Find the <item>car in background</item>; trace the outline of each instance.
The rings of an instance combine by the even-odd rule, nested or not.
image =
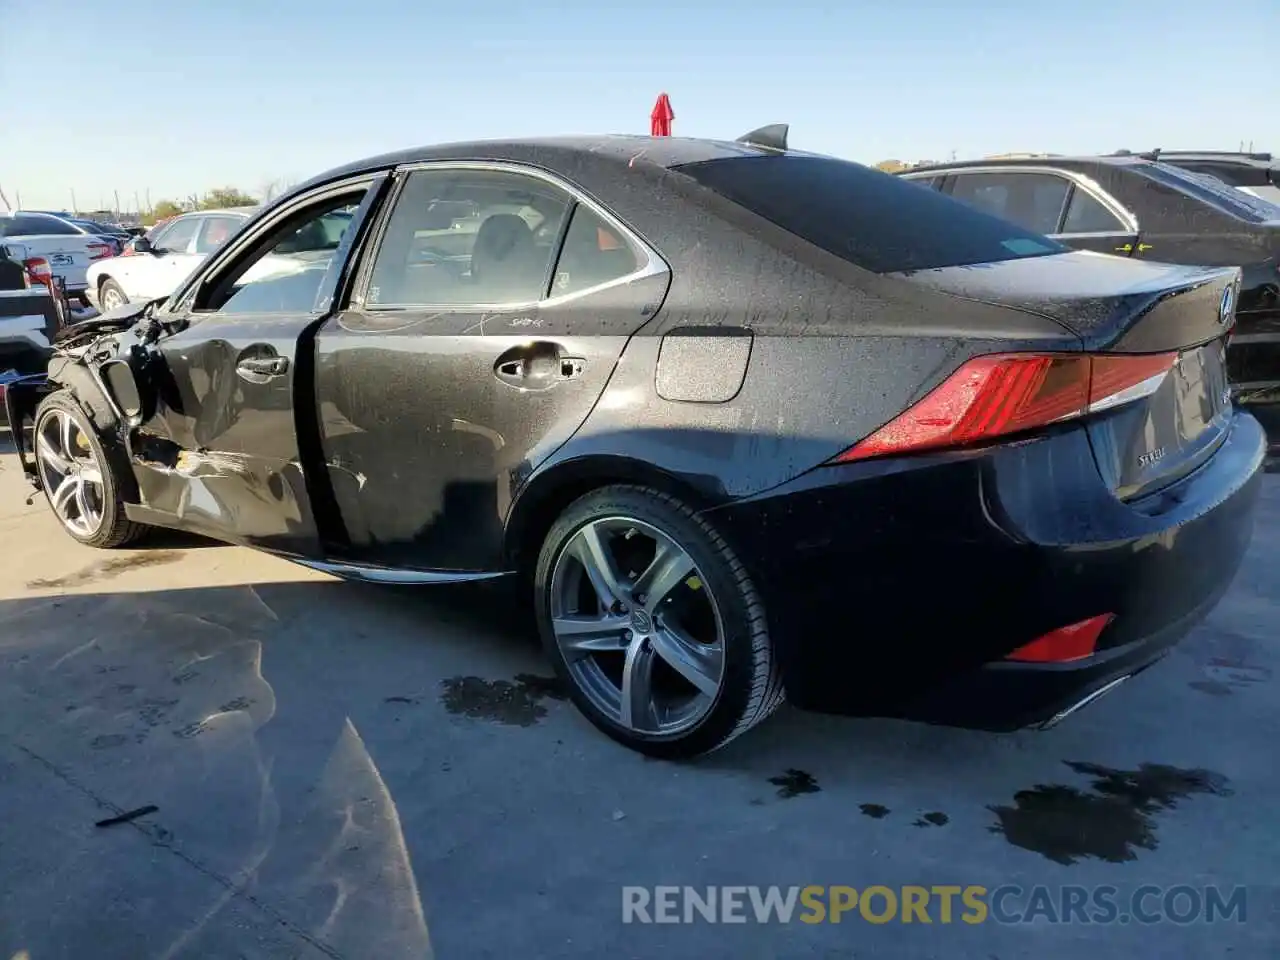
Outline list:
[[[51,343],[59,324],[57,309],[48,287],[40,283],[33,283],[24,262],[28,251],[16,244],[0,244],[0,408],[8,384],[21,377],[45,372],[51,352]],[[8,421],[0,409],[0,425]]]
[[[1124,154],[1088,157],[1028,156],[955,162],[911,169],[898,176],[932,188],[979,209],[1058,240],[1070,247],[1142,260],[1193,265],[1242,267],[1242,282],[1235,310],[1238,319],[1228,352],[1230,380],[1238,402],[1254,405],[1275,439],[1280,439],[1280,206],[1231,187],[1216,177],[1141,156]]]
[[[87,286],[86,273],[93,263],[113,256],[116,249],[114,244],[106,238],[93,234],[61,217],[41,212],[15,211],[0,213],[0,243],[21,245],[25,250],[24,264],[30,276],[38,282],[48,284],[51,277],[62,276],[68,297],[88,302],[85,295]]]
[[[144,237],[130,239],[121,255],[96,262],[86,273],[86,295],[90,303],[104,311],[130,302],[151,300],[165,295],[181,282],[205,257],[237,232],[257,209],[252,207],[201,211],[178,215],[154,226]]]
[[[124,547],[153,526],[183,529],[266,550],[338,576],[383,583],[444,584],[507,578],[531,603],[551,662],[572,701],[603,731],[635,750],[670,759],[706,753],[754,727],[782,704],[1000,728],[1059,720],[1151,665],[1209,613],[1232,581],[1249,543],[1262,482],[1263,431],[1226,390],[1225,356],[1241,269],[1180,266],[1086,253],[855,162],[787,152],[783,135],[765,128],[737,142],[605,136],[453,144],[370,158],[323,174],[270,204],[159,303],[124,305],[60,335],[46,381],[9,389],[12,418],[34,415],[34,442],[16,456],[68,535],[87,546]]]
[[[86,235],[98,237],[109,242],[114,253],[119,253],[129,238],[128,233],[121,228],[63,211],[32,210],[26,212],[52,217],[73,227],[78,231]]]
[[[1164,151],[1159,150],[1139,155],[1145,159],[1156,160],[1194,172],[1211,176],[1241,191],[1280,206],[1280,162],[1267,152]],[[1118,156],[1131,155],[1128,151],[1116,151]]]

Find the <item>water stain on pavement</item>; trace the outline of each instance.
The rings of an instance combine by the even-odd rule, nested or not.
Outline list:
[[[768,782],[779,788],[777,793],[780,798],[789,799],[804,794],[820,792],[821,788],[815,778],[807,772],[794,768],[790,768],[781,775],[768,778]]]
[[[913,826],[920,827],[939,826],[943,826],[949,823],[949,817],[944,813],[935,811],[926,813],[913,822]]]
[[[1175,808],[1179,801],[1197,793],[1221,797],[1233,795],[1223,775],[1203,769],[1183,769],[1157,764],[1141,764],[1137,770],[1118,770],[1091,763],[1066,762],[1075,773],[1091,777],[1090,793],[1072,786],[1042,784],[1015,794],[1013,806],[994,805],[989,808],[999,819],[989,830],[1002,835],[1012,844],[1041,854],[1059,864],[1070,865],[1089,857],[1116,864],[1137,859],[1138,851],[1157,849],[1155,814]]]
[[[869,803],[862,803],[859,807],[862,814],[875,819],[881,819],[887,816],[891,812],[889,808],[879,804]]]
[[[45,579],[36,579],[26,582],[27,589],[69,588],[81,586],[102,580],[110,579],[130,570],[172,563],[183,558],[183,552],[171,550],[156,550],[115,557],[89,565],[80,570],[62,577]]]
[[[1272,671],[1268,668],[1251,664],[1237,658],[1218,657],[1210,660],[1202,667],[1205,679],[1193,681],[1188,684],[1192,689],[1214,696],[1230,696],[1237,690],[1246,689],[1272,679]]]
[[[547,699],[562,700],[566,697],[557,679],[519,673],[512,681],[488,681],[472,676],[459,676],[442,681],[441,702],[450,713],[474,719],[487,720],[505,725],[526,727],[534,725],[547,715],[547,711],[540,701]]]

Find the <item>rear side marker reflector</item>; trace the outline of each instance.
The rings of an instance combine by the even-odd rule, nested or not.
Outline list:
[[[1083,659],[1093,654],[1100,634],[1114,619],[1114,614],[1107,613],[1050,632],[1008,654],[1005,659],[1010,661],[1034,663],[1063,663]]]
[[[884,456],[976,445],[1121,405],[1154,394],[1178,360],[1177,352],[1157,354],[1122,355],[1084,354],[1002,354],[974,357],[908,410],[833,460],[842,463]]]

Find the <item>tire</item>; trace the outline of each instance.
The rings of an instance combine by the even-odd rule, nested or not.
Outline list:
[[[75,540],[89,546],[106,549],[124,547],[139,540],[150,528],[127,519],[121,497],[117,458],[111,457],[92,427],[92,421],[68,391],[62,390],[45,397],[36,411],[32,441],[42,488],[52,511],[65,531]],[[72,457],[61,456],[61,461],[70,465],[65,473],[49,455],[51,439],[64,437],[62,426],[68,421],[74,425],[71,435]],[[72,496],[68,506],[75,517],[68,517],[68,509],[55,506],[55,497],[67,479],[85,491],[81,497]],[[62,456],[65,443],[59,442],[55,452]],[[90,480],[93,467],[100,482]],[[88,505],[88,514],[81,514],[81,507]],[[82,480],[72,480],[72,473]]]
[[[543,646],[571,699],[593,724],[616,741],[643,754],[664,759],[690,759],[718,749],[766,719],[783,701],[785,695],[768,634],[764,607],[744,566],[714,528],[680,500],[650,488],[618,485],[598,489],[574,501],[552,525],[543,542],[534,575],[535,611]],[[597,579],[579,558],[595,543],[605,543],[623,599],[612,607],[595,586]],[[600,635],[589,652],[572,649],[598,627]],[[646,707],[644,696],[628,697],[624,691],[643,688],[656,691]],[[665,559],[663,565],[649,559],[649,540]],[[625,560],[627,549],[638,550],[638,563]],[[640,674],[654,681],[641,684],[627,681]],[[646,582],[655,584],[654,596],[643,596]],[[625,622],[619,639],[609,629]],[[669,575],[653,574],[661,566],[670,571]]]
[[[129,303],[129,299],[118,283],[111,278],[107,278],[99,285],[98,301],[104,313],[116,307]],[[111,305],[107,303],[109,295],[114,298],[118,298],[119,302]]]

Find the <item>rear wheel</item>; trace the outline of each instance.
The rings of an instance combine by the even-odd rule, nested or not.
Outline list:
[[[99,300],[103,313],[129,303],[128,298],[117,282],[111,279],[105,279],[99,289]]]
[[[33,434],[33,444],[41,486],[55,515],[67,533],[82,544],[101,548],[121,547],[136,541],[148,529],[126,518],[113,465],[83,410],[67,392],[61,391],[46,397],[37,409]]]
[[[547,652],[576,705],[601,730],[632,749],[665,759],[688,758],[715,750],[762,721],[783,701],[782,689],[768,637],[763,607],[744,567],[714,529],[679,500],[648,488],[616,486],[595,491],[572,503],[551,528],[544,542],[534,579],[539,627]]]

